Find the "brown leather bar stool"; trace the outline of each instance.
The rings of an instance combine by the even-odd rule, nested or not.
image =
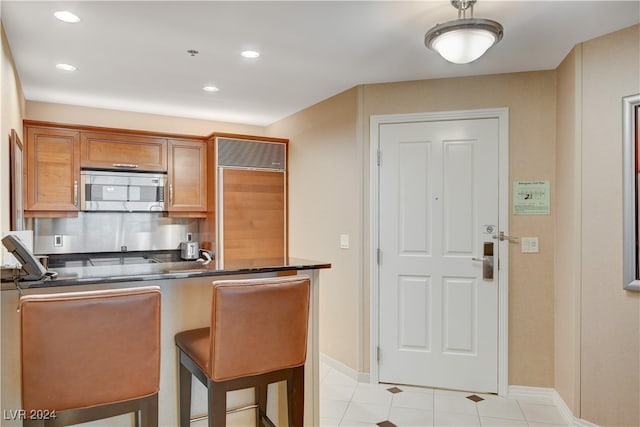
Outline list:
[[[255,387],[256,424],[274,425],[266,415],[268,384],[286,380],[289,427],[302,427],[304,416],[304,365],[306,357],[310,288],[310,279],[305,276],[288,276],[275,278],[214,281],[213,286],[211,321],[210,327],[180,332],[175,338],[179,353],[179,418],[181,427],[188,427],[190,420],[192,374],[208,388],[208,411],[210,427],[226,427],[226,392]]]
[[[158,404],[160,353],[160,288],[155,286],[135,288],[23,296],[20,300],[22,403],[26,416],[35,415],[35,419],[25,419],[22,426],[65,426],[135,412],[135,426],[158,427]]]

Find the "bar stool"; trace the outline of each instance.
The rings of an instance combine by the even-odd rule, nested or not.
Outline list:
[[[35,416],[23,421],[23,426],[65,426],[135,412],[135,426],[158,427],[158,404],[160,353],[160,289],[156,286],[135,288],[22,296],[20,300],[22,403],[26,417]]]
[[[306,358],[310,287],[310,279],[304,275],[283,277],[262,279],[226,280],[213,282],[211,321],[210,327],[185,331],[176,335],[175,339],[179,354],[179,419],[181,427],[188,427],[190,420],[192,375],[208,388],[208,411],[210,427],[226,427],[226,392],[253,387],[255,391],[256,424],[274,425],[266,416],[268,384],[281,381],[287,381],[288,426],[293,427],[302,427],[304,416],[304,365]]]

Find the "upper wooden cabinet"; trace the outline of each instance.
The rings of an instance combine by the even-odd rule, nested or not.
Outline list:
[[[176,212],[201,212],[203,217],[207,214],[207,169],[206,142],[194,140],[168,140],[168,154],[169,160],[168,175],[169,195],[167,209],[169,213]]]
[[[257,251],[265,257],[274,258],[287,253],[286,226],[286,147],[287,140],[227,134],[213,134],[207,137],[61,124],[25,120],[25,217],[60,217],[77,215],[80,204],[80,168],[93,169],[167,172],[167,215],[177,217],[206,218],[201,227],[204,246],[213,249],[217,246],[221,255],[226,252],[229,260],[257,256]],[[226,236],[224,241],[216,238],[217,234]],[[225,183],[217,182],[218,177],[227,179]],[[220,224],[227,228],[215,229]],[[223,174],[222,169],[230,169]]]
[[[76,215],[79,208],[80,156],[80,133],[73,130],[25,126],[26,143],[25,206],[25,216],[41,216],[41,212],[50,212],[49,216],[61,216]]]
[[[143,136],[137,136],[113,133],[81,132],[81,167],[86,168],[113,169],[148,171],[155,171],[162,172],[167,171],[167,139]]]

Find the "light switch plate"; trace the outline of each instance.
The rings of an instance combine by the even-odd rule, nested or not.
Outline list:
[[[349,235],[347,234],[341,234],[340,237],[340,248],[343,249],[349,249],[350,244],[349,243]]]
[[[539,253],[539,242],[538,237],[522,237],[521,240],[521,252],[524,253]]]

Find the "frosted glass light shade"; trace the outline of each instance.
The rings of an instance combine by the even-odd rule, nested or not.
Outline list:
[[[432,43],[433,49],[449,62],[460,64],[465,64],[474,61],[483,55],[495,42],[495,36],[488,31],[479,29],[460,29],[444,33],[434,39]]]
[[[437,25],[426,33],[425,38],[425,45],[429,48],[439,53],[445,60],[457,64],[464,64],[472,62],[481,57],[489,48],[502,39],[503,33],[502,26],[497,22],[485,19],[479,19],[472,18],[468,19],[460,19]]]

